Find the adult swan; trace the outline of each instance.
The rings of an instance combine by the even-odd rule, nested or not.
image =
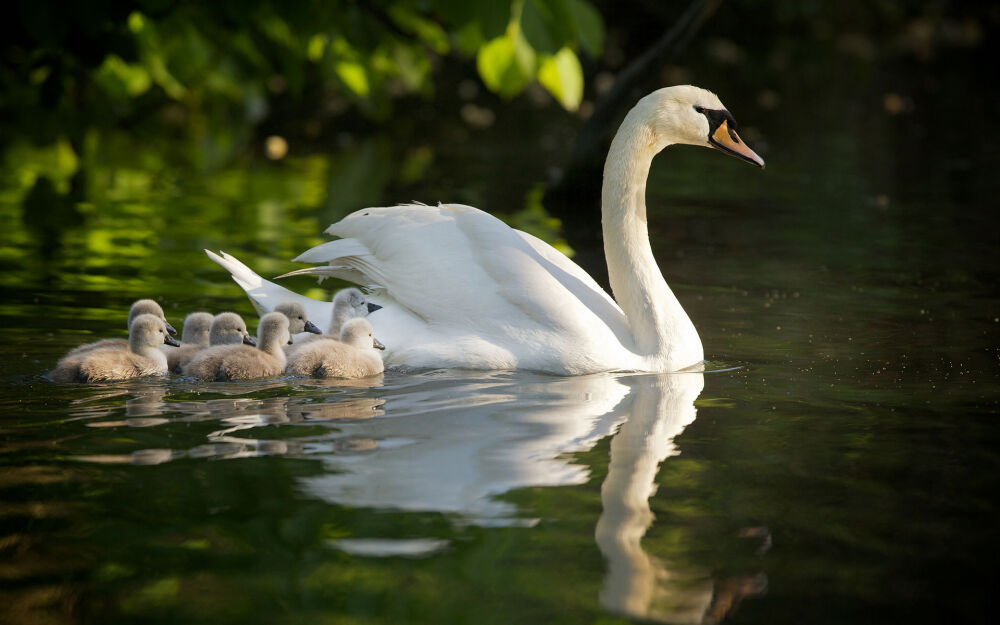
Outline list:
[[[338,238],[308,250],[295,261],[328,264],[290,272],[343,279],[371,289],[372,300],[384,307],[368,317],[386,348],[386,365],[491,369],[521,368],[570,375],[612,370],[670,372],[701,363],[704,350],[696,329],[660,273],[651,250],[646,223],[645,185],[652,158],[669,144],[710,146],[763,167],[765,162],[739,139],[733,118],[714,93],[691,86],[675,86],[658,90],[641,99],[625,118],[612,143],[604,169],[602,197],[603,237],[613,300],[586,272],[551,246],[529,234],[511,228],[485,212],[464,205],[414,205],[360,209],[325,230]]]

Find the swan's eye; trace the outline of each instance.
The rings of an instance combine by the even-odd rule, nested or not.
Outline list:
[[[699,105],[695,105],[694,108],[695,111],[699,113],[704,113],[705,108]]]

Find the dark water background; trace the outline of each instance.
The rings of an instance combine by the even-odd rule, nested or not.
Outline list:
[[[708,150],[673,147],[655,160],[648,189],[651,237],[663,271],[701,333],[711,373],[684,376],[606,375],[567,380],[528,373],[396,372],[357,385],[288,379],[259,384],[197,384],[176,378],[94,386],[59,386],[41,377],[69,347],[96,337],[122,334],[127,306],[136,297],[157,297],[175,326],[193,309],[253,311],[236,286],[200,250],[229,250],[268,277],[295,267],[287,259],[322,240],[321,229],[351,209],[410,200],[467,202],[502,215],[555,241],[595,224],[596,197],[560,230],[538,200],[571,147],[578,120],[526,97],[504,105],[483,93],[473,98],[496,117],[485,130],[463,123],[456,91],[397,110],[395,123],[373,128],[345,128],[274,163],[255,150],[220,164],[205,150],[178,156],[191,146],[125,129],[87,135],[80,150],[9,140],[0,182],[0,619],[13,623],[151,622],[392,623],[626,622],[634,618],[686,623],[723,617],[733,623],[988,623],[994,619],[1000,450],[1000,318],[996,82],[982,72],[992,40],[973,48],[943,46],[930,58],[858,65],[840,50],[790,58],[761,85],[739,76],[739,67],[692,63],[679,77],[715,89],[769,165],[762,172]],[[303,278],[289,286],[322,298],[329,293]],[[601,256],[570,239],[582,263]],[[711,39],[691,53],[712,55]]]

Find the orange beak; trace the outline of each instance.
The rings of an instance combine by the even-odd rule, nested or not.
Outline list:
[[[752,150],[744,143],[740,139],[736,132],[728,127],[728,121],[723,120],[710,137],[709,141],[716,148],[745,160],[762,168],[765,166],[763,159]]]

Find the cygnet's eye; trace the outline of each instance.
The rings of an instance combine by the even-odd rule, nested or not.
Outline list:
[[[298,316],[297,319],[299,320],[303,320],[303,317],[302,316]]]

